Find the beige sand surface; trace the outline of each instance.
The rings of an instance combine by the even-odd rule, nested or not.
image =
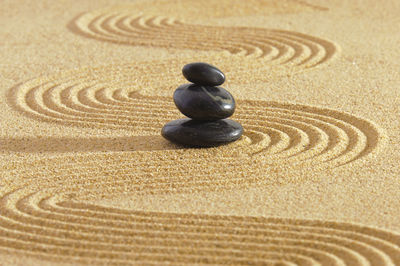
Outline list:
[[[184,264],[207,263],[215,264],[330,265],[400,265],[400,51],[400,1],[383,1],[253,0],[249,1],[133,0],[94,1],[2,0],[0,7],[0,174],[0,265],[139,264]],[[243,124],[246,133],[239,141],[223,147],[204,149],[186,149],[167,142],[160,135],[160,128],[168,121],[182,117],[173,104],[171,95],[177,86],[184,82],[180,67],[191,61],[204,61],[214,64],[226,73],[227,81],[225,85],[237,99],[237,110],[233,118]]]

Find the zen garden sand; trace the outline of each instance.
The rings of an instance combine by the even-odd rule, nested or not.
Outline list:
[[[38,1],[2,0],[0,7],[0,125],[0,265],[58,265],[195,264],[209,263],[213,264],[330,265],[400,265],[400,52],[400,2],[395,0],[382,1],[256,0],[193,1],[189,0]],[[173,104],[172,93],[185,80],[181,73],[182,65],[197,61],[208,62],[222,70],[227,78],[223,86],[236,98],[236,109],[232,119],[244,126],[243,136],[236,142],[216,148],[184,148],[164,140],[159,131],[166,122],[184,117]]]

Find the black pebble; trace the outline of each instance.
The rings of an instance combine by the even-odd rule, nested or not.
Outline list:
[[[173,96],[174,101],[178,109],[186,116],[196,120],[212,121],[229,117],[234,113],[235,107],[235,101],[232,95],[228,91],[223,88],[219,87],[206,86],[191,84],[184,84],[177,88]]]
[[[223,84],[225,80],[225,76],[222,71],[221,71],[216,67],[206,63],[196,62],[198,63],[192,63],[188,64],[183,67],[182,72],[185,78],[189,81],[199,85],[203,85],[216,86]]]
[[[218,120],[209,122],[199,121],[188,119],[180,119],[169,122],[162,128],[162,136],[170,141],[187,146],[196,147],[210,147],[228,143],[239,139],[243,132],[243,128],[239,123],[229,119]]]

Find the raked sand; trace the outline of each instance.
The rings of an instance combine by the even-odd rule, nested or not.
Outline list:
[[[400,265],[400,34],[399,1],[327,1],[308,0],[194,1],[188,0],[38,1],[2,0],[0,7],[0,177],[0,265],[139,264],[210,264],[335,265]],[[224,146],[206,149],[186,149],[168,142],[161,137],[160,130],[166,122],[182,117],[173,104],[172,95],[175,88],[185,82],[181,74],[182,65],[195,61],[211,62],[225,72],[228,81],[223,85],[237,98],[237,109],[233,117],[244,126],[245,132],[240,141]]]

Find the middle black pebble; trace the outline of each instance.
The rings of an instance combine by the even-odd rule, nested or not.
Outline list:
[[[234,114],[235,106],[235,101],[232,95],[226,90],[220,87],[206,86],[194,84],[185,84],[178,87],[174,93],[173,98],[176,106],[185,116],[197,120],[201,120],[212,121],[229,117]]]
[[[173,142],[194,147],[207,147],[216,146],[234,141],[240,138],[243,133],[243,129],[241,125],[233,120],[224,119],[233,115],[235,108],[235,101],[232,95],[228,91],[221,87],[217,87],[214,85],[221,85],[225,80],[225,75],[217,68],[211,65],[204,63],[192,63],[184,66],[183,71],[184,76],[190,81],[195,82],[195,84],[185,84],[178,87],[174,93],[173,99],[178,109],[186,116],[193,119],[182,119],[169,122],[162,129],[162,136]]]

